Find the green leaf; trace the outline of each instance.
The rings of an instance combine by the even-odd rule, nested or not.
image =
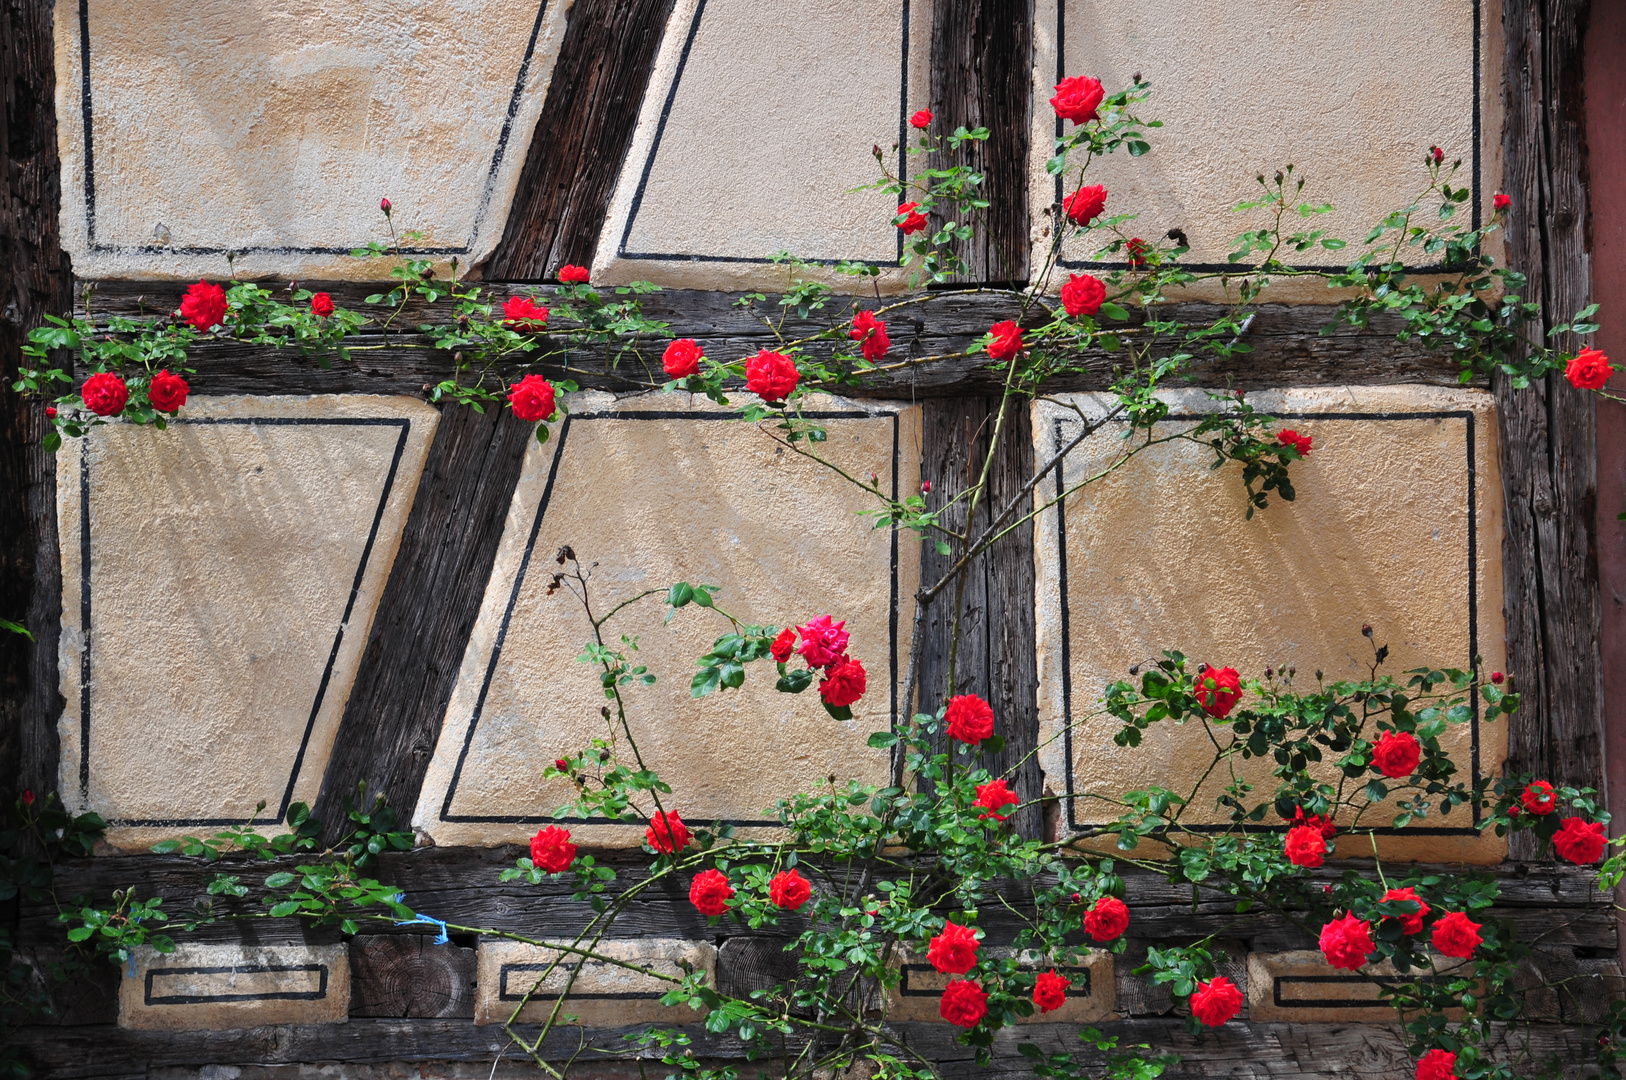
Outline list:
[[[694,590],[687,582],[680,582],[675,584],[670,588],[666,602],[670,607],[679,608],[687,605],[694,598]]]
[[[826,702],[823,705],[826,712],[834,719],[838,721],[848,721],[853,717],[850,706],[833,706]]]
[[[1130,317],[1129,312],[1119,305],[1111,302],[1104,302],[1100,308],[1100,314],[1108,318],[1118,321],[1127,321]]]
[[[891,732],[875,732],[868,737],[868,746],[877,749],[889,748],[896,745],[899,741],[898,736]]]
[[[549,429],[545,423],[539,423],[536,432],[536,438],[539,443],[545,444],[549,438]]]
[[[285,917],[293,914],[299,910],[301,904],[297,901],[289,900],[277,904],[271,908],[270,915],[275,918]]]
[[[265,883],[268,888],[283,888],[298,880],[298,875],[288,872],[280,872],[267,876]]]

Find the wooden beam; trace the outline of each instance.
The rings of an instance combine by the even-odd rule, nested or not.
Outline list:
[[[1503,554],[1509,665],[1523,694],[1523,707],[1510,728],[1508,771],[1530,771],[1554,782],[1601,788],[1603,779],[1598,588],[1594,514],[1597,480],[1595,411],[1591,395],[1574,389],[1556,373],[1525,391],[1513,390],[1500,378],[1495,385],[1506,509]],[[1506,189],[1512,200],[1507,238],[1510,264],[1527,270],[1531,282],[1527,294],[1543,303],[1545,328],[1568,320],[1591,299],[1588,246],[1584,114],[1581,98],[1581,49],[1590,0],[1508,0],[1503,7]],[[1538,857],[1530,834],[1518,834],[1509,848],[1513,857]]]
[[[543,108],[524,163],[503,237],[484,267],[489,278],[535,280],[553,276],[566,262],[590,266],[614,187],[627,153],[673,0],[574,0]]]
[[[368,800],[381,793],[403,816],[412,814],[480,606],[533,427],[504,409],[479,413],[464,407],[444,408],[345,710],[314,810],[329,837],[348,824],[342,806],[365,781]]]

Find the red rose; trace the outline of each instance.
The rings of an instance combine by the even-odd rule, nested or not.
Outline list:
[[[952,738],[965,743],[979,743],[992,735],[994,722],[991,706],[977,695],[958,695],[950,698],[946,706],[945,717],[948,733]]]
[[[504,323],[511,328],[520,332],[537,332],[545,329],[549,313],[548,308],[538,306],[531,297],[514,296],[506,300],[503,305]]]
[[[324,318],[332,315],[335,309],[330,294],[323,292],[314,294],[311,298],[310,305],[312,313],[317,317]]]
[[[921,130],[927,129],[933,119],[933,113],[926,109],[922,109],[911,115],[909,123],[915,128]]]
[[[1553,837],[1555,848],[1562,858],[1581,865],[1597,862],[1602,856],[1606,846],[1606,836],[1604,826],[1597,822],[1586,822],[1577,816],[1563,819],[1559,830]]]
[[[1307,456],[1311,449],[1312,440],[1311,436],[1301,435],[1294,429],[1287,429],[1278,433],[1278,444],[1284,446],[1292,446],[1299,454],[1301,458]]]
[[[1417,738],[1409,732],[1385,732],[1380,736],[1371,753],[1372,762],[1386,778],[1399,778],[1411,775],[1419,763],[1421,751]]]
[[[811,885],[797,870],[793,869],[778,874],[770,881],[769,892],[770,901],[779,908],[794,911],[802,907],[811,897]]]
[[[1520,800],[1524,809],[1539,816],[1551,814],[1556,807],[1556,798],[1553,786],[1545,781],[1534,781],[1525,788],[1521,794]]]
[[[1227,977],[1219,976],[1207,982],[1199,983],[1198,988],[1190,997],[1191,1012],[1200,1022],[1210,1027],[1220,1026],[1238,1015],[1244,999],[1239,989]]]
[[[45,414],[48,419],[53,419],[57,417],[58,411],[55,406],[47,406],[45,410]]]
[[[976,982],[968,980],[953,980],[945,988],[940,1004],[940,1014],[942,1018],[962,1028],[974,1028],[986,1014],[987,995]]]
[[[939,972],[950,974],[964,974],[975,966],[978,941],[974,930],[948,920],[942,932],[929,940],[927,960]]]
[[[1108,192],[1102,184],[1083,187],[1064,200],[1063,204],[1067,217],[1075,224],[1081,226],[1088,225],[1103,212]]]
[[[1147,243],[1139,237],[1129,239],[1126,246],[1126,252],[1131,268],[1142,269],[1147,265],[1147,256],[1151,249]]]
[[[716,916],[724,914],[728,907],[727,902],[735,893],[724,874],[715,869],[709,869],[696,875],[691,884],[689,894],[691,902],[703,915]]]
[[[577,846],[570,842],[570,832],[566,829],[550,826],[539,831],[533,838],[530,845],[531,859],[534,866],[549,873],[558,873],[567,869],[575,858]]]
[[[846,654],[850,635],[844,630],[845,622],[834,622],[831,615],[824,615],[796,628],[801,640],[799,651],[811,668],[827,667]]]
[[[1417,896],[1413,887],[1409,887],[1402,889],[1390,889],[1380,898],[1380,902],[1397,901],[1413,901],[1420,907],[1415,913],[1400,916],[1402,930],[1405,935],[1414,935],[1421,931],[1431,908]]]
[[[1200,667],[1194,695],[1203,711],[1213,718],[1224,718],[1241,698],[1239,673],[1231,667],[1217,668],[1205,664]]]
[[[745,366],[747,390],[757,395],[769,404],[780,404],[794,391],[799,379],[799,374],[793,362],[782,354],[762,349],[756,356],[748,359]]]
[[[917,211],[918,203],[914,202],[900,204],[894,217],[894,224],[906,235],[921,231],[927,227],[927,219]]]
[[[1070,985],[1070,979],[1058,974],[1053,970],[1037,976],[1032,999],[1041,1012],[1049,1012],[1058,1009],[1066,1002],[1066,991]]]
[[[390,214],[392,209],[392,205],[389,199],[386,197],[380,199],[380,208],[387,218]]]
[[[1606,355],[1594,348],[1584,348],[1577,356],[1570,360],[1566,368],[1566,378],[1576,388],[1586,390],[1597,390],[1603,388],[1612,376],[1613,369]]]
[[[979,816],[983,818],[991,817],[1002,822],[1010,814],[1003,807],[1019,805],[1021,800],[1008,786],[1004,779],[997,779],[976,787],[977,797],[973,805],[981,808]]]
[[[587,268],[568,264],[559,269],[557,277],[562,284],[580,284],[587,283],[591,277]]]
[[[1085,76],[1077,76],[1064,79],[1055,88],[1057,94],[1049,100],[1058,117],[1080,125],[1097,118],[1097,110],[1104,97],[1103,85],[1096,79]]]
[[[221,323],[226,315],[228,305],[224,291],[220,286],[200,281],[191,286],[181,300],[179,315],[202,333]]]
[[[1454,1075],[1456,1054],[1445,1050],[1436,1048],[1428,1051],[1418,1062],[1415,1075],[1417,1080],[1450,1080]]]
[[[1330,817],[1324,817],[1317,815],[1306,815],[1302,807],[1296,807],[1291,825],[1298,826],[1307,826],[1318,830],[1324,838],[1330,839],[1336,834],[1337,828]]]
[[[111,372],[101,372],[89,376],[81,387],[81,397],[84,404],[90,411],[100,416],[110,416],[120,413],[128,402],[130,396],[128,388],[121,377]]]
[[[1320,934],[1319,945],[1329,965],[1335,968],[1354,970],[1360,968],[1375,949],[1369,931],[1369,922],[1357,918],[1352,914],[1348,914],[1342,918],[1331,921],[1324,926]]]
[[[1493,684],[1500,685],[1505,679],[1504,673],[1497,671],[1493,671],[1490,677]]]
[[[161,370],[158,374],[154,375],[148,385],[148,398],[154,409],[161,412],[174,413],[185,403],[190,388],[184,379],[165,370]]]
[[[1064,308],[1069,316],[1075,317],[1087,315],[1093,316],[1097,313],[1105,300],[1106,292],[1105,286],[1100,280],[1089,274],[1073,274],[1067,283],[1062,286],[1060,295]]]
[[[535,422],[545,420],[555,412],[555,389],[544,377],[532,374],[524,377],[509,388],[508,398],[516,416],[524,422]]]
[[[1085,915],[1083,923],[1084,928],[1097,942],[1107,942],[1116,939],[1128,928],[1130,921],[1130,914],[1126,904],[1121,900],[1112,896],[1102,896]]]
[[[784,663],[788,661],[793,653],[796,639],[796,630],[787,627],[779,633],[770,647],[771,653],[777,662]]]
[[[1444,158],[1444,152],[1439,146],[1431,146],[1429,153],[1433,163],[1437,165],[1442,163]]]
[[[866,673],[860,661],[841,656],[828,667],[825,677],[821,680],[819,688],[821,696],[828,705],[838,708],[854,704],[862,697],[866,688]]]
[[[890,347],[890,341],[886,331],[885,324],[868,311],[860,311],[853,321],[853,326],[849,333],[849,337],[861,343],[861,352],[864,358],[872,363],[877,362],[885,356]]]
[[[663,354],[662,363],[665,373],[673,378],[681,378],[697,374],[699,367],[699,362],[703,356],[703,351],[693,339],[677,339],[668,344]]]
[[[1446,956],[1465,959],[1471,956],[1482,940],[1478,931],[1482,924],[1473,922],[1463,912],[1449,912],[1436,921],[1432,933],[1432,944],[1437,951]]]
[[[556,759],[554,765],[557,771],[562,774],[567,774],[569,771],[569,762],[565,759]]]
[[[34,803],[35,799],[31,789],[25,789],[21,797],[23,805],[30,806]]]
[[[1285,841],[1285,852],[1290,862],[1295,865],[1308,868],[1316,868],[1322,866],[1327,848],[1325,839],[1320,829],[1306,825],[1293,827],[1288,830]]]
[[[1023,345],[1022,332],[1014,321],[1007,320],[995,324],[990,328],[991,340],[987,347],[988,356],[999,361],[1009,361],[1019,352]]]
[[[651,818],[651,824],[646,830],[646,843],[659,853],[672,854],[688,846],[691,840],[691,834],[677,812],[666,812],[656,811]]]
[[[1510,197],[1502,193],[1497,193],[1493,198],[1493,205],[1495,209],[1499,211],[1508,209],[1511,205],[1511,201]]]

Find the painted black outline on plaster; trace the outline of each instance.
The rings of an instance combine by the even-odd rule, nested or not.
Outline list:
[[[370,529],[283,795],[274,818],[262,823],[278,823],[285,818],[344,637],[375,543],[411,429],[411,419],[399,417],[226,417],[171,419],[169,424],[303,426],[397,426],[399,433]],[[89,446],[80,444],[80,625],[82,632],[80,703],[80,806],[83,811],[89,804],[91,652],[91,534]],[[109,827],[226,826],[243,824],[242,816],[227,818],[109,819]]]
[[[329,973],[326,964],[313,963],[288,965],[268,964],[183,967],[169,967],[147,970],[144,987],[144,1004],[149,1006],[252,1002],[283,1000],[320,1001],[327,996]],[[165,976],[260,973],[298,973],[319,972],[319,988],[315,991],[273,991],[261,993],[235,993],[204,995],[154,995],[154,978]]]
[[[441,805],[438,820],[450,824],[592,824],[631,826],[637,823],[601,817],[584,818],[537,815],[453,815],[451,808],[529,567],[545,513],[553,494],[571,425],[576,422],[595,420],[645,420],[736,421],[743,414],[736,412],[701,413],[661,410],[567,414],[557,433],[557,442],[546,483],[530,528],[525,547],[467,727],[454,771]],[[897,657],[899,538],[896,524],[891,529],[890,577],[889,654],[890,710],[895,731],[898,712]],[[802,413],[807,419],[893,420],[893,497],[896,502],[900,455],[900,411],[873,412],[843,410]],[[690,823],[703,826],[728,825],[737,827],[780,826],[777,819],[691,819]]]
[[[626,260],[726,263],[770,265],[776,261],[770,257],[761,257],[681,253],[628,252],[627,245],[641,206],[672,108],[701,22],[707,0],[698,0],[660,116],[648,154],[645,159],[615,256]],[[899,108],[899,177],[906,182],[908,174],[908,90],[910,35],[910,0],[902,0],[900,101]],[[864,259],[804,258],[800,260],[811,264],[832,265],[842,262],[859,263],[868,266],[891,266],[902,260],[904,245],[903,233],[897,230],[895,263],[882,263]]]
[[[499,970],[498,1001],[519,1001],[530,995],[531,991],[515,992],[509,990],[508,979],[510,972],[542,972],[557,966],[551,963],[531,962],[502,963]],[[659,1000],[666,992],[660,990],[641,992],[583,992],[572,989],[569,996],[573,1000]],[[551,997],[545,990],[536,992],[536,998]]]
[[[81,113],[84,147],[84,180],[86,235],[90,251],[99,253],[136,254],[224,255],[229,251],[235,255],[258,254],[289,255],[349,255],[367,241],[345,246],[258,246],[235,248],[149,244],[124,245],[101,243],[96,240],[96,205],[88,0],[79,0],[78,19],[79,29]],[[494,194],[497,175],[504,159],[519,106],[523,96],[541,27],[547,10],[547,0],[541,0],[491,161],[469,241],[460,247],[402,247],[397,250],[404,255],[461,255],[470,252],[479,239]]]
[[[1467,409],[1405,412],[1358,412],[1270,413],[1279,420],[1407,421],[1461,419],[1465,421],[1466,470],[1469,657],[1479,655],[1478,598],[1478,535],[1475,414]],[[1077,820],[1074,771],[1071,649],[1067,575],[1065,501],[1056,505],[1058,569],[1060,617],[1064,768],[1068,827],[1074,831],[1100,826],[1100,822],[1082,823]],[[1472,827],[1381,827],[1361,830],[1383,835],[1479,836],[1479,829]],[[1480,708],[1477,681],[1471,690],[1471,783],[1476,788],[1480,779]],[[1191,832],[1278,832],[1286,825],[1240,824],[1192,824],[1182,826]],[[1055,451],[1059,452],[1067,444],[1061,429],[1071,420],[1059,417],[1054,423]],[[1166,416],[1166,422],[1195,422],[1204,418],[1201,414],[1183,413]],[[1065,492],[1064,466],[1055,469],[1057,497]],[[1475,806],[1472,819],[1477,824],[1482,816]]]
[[[1357,975],[1293,975],[1273,977],[1272,998],[1274,1006],[1286,1008],[1332,1008],[1343,1009],[1356,1008],[1381,1009],[1392,1013],[1394,1007],[1390,1002],[1378,997],[1330,999],[1283,997],[1283,983],[1299,983],[1323,985],[1338,983],[1368,987],[1376,991],[1379,986]],[[1449,975],[1424,975],[1409,974],[1406,978],[1434,987],[1455,980],[1459,976]]]
[[[1472,52],[1472,131],[1473,144],[1471,162],[1473,196],[1472,228],[1477,231],[1482,225],[1483,198],[1482,179],[1482,0],[1472,0],[1473,33]],[[1056,41],[1056,81],[1058,85],[1065,77],[1065,9],[1067,0],[1057,0]],[[1057,260],[1057,268],[1070,270],[1085,269],[1125,270],[1129,268],[1129,261]],[[1180,263],[1182,269],[1198,273],[1242,272],[1235,263]],[[1447,271],[1442,262],[1403,267],[1409,273],[1439,273]],[[1287,269],[1326,271],[1343,269],[1335,264],[1292,264]],[[1064,193],[1064,177],[1058,174],[1055,179],[1055,203],[1061,203]],[[1055,137],[1059,139],[1064,135],[1064,121],[1058,116],[1055,120]],[[1035,105],[1048,104],[1048,99],[1041,93],[1035,92]]]
[[[906,963],[901,966],[899,993],[901,997],[942,997],[943,986],[934,986],[927,983],[918,988],[910,986],[910,973],[935,975],[940,974],[928,963]],[[1093,987],[1090,967],[1061,965],[1051,970],[1069,973],[1071,981],[1068,991],[1069,1000],[1092,997]]]

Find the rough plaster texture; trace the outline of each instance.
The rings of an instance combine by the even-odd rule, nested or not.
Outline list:
[[[610,734],[596,672],[576,660],[591,632],[579,601],[563,590],[547,595],[556,550],[567,543],[592,570],[591,601],[599,613],[643,590],[660,590],[607,625],[606,639],[618,649],[622,633],[639,639],[633,663],[647,665],[657,684],[627,687],[633,733],[644,761],[674,787],[662,803],[690,820],[760,821],[777,798],[819,786],[831,775],[881,781],[887,756],[866,746],[867,735],[890,724],[893,535],[857,514],[877,503],[820,465],[783,448],[766,433],[689,396],[655,395],[617,402],[605,394],[572,395],[570,428],[528,452],[486,596],[413,821],[438,844],[494,844],[524,840],[574,793],[567,781],[542,779],[543,767]],[[721,616],[692,605],[663,626],[661,596],[674,581],[719,585],[718,604],[744,623],[782,626],[828,613],[848,622],[851,654],[865,663],[869,687],[850,722],[834,722],[819,705],[816,685],[800,696],[777,693],[771,660],[749,667],[745,687],[693,701],[688,688],[696,661],[729,626]],[[918,485],[916,409],[875,409],[867,416],[852,404],[829,398],[807,408],[861,414],[829,421],[821,454],[859,477],[874,472],[890,492],[896,445],[901,493]],[[900,608],[915,588],[919,545],[899,536],[896,594]],[[637,845],[643,830],[626,826],[572,825],[573,831],[596,842]],[[908,654],[908,612],[898,616],[897,682]]]
[[[1247,994],[1250,1020],[1260,1022],[1393,1023],[1395,1008],[1379,996],[1379,985],[1362,976],[1399,977],[1391,962],[1368,965],[1356,973],[1332,968],[1319,950],[1301,950],[1278,953],[1249,953],[1247,960]],[[1458,976],[1455,970],[1465,965],[1435,953],[1436,975],[1444,981]],[[1447,1010],[1450,1019],[1460,1019],[1462,1010]]]
[[[1084,797],[1088,792],[1112,797],[1154,782],[1192,797],[1188,822],[1223,822],[1214,802],[1224,783],[1217,775],[1194,787],[1213,755],[1199,726],[1156,725],[1134,751],[1112,743],[1119,723],[1096,706],[1107,685],[1170,649],[1259,678],[1268,664],[1296,666],[1299,686],[1313,686],[1317,668],[1331,680],[1364,678],[1372,649],[1359,630],[1367,622],[1392,651],[1384,670],[1395,676],[1417,666],[1466,666],[1476,646],[1490,670],[1505,667],[1501,602],[1501,492],[1492,406],[1484,392],[1416,387],[1275,391],[1251,396],[1254,406],[1315,439],[1310,456],[1292,468],[1298,501],[1278,500],[1248,521],[1238,464],[1210,472],[1211,451],[1186,441],[1153,448],[1067,501],[1064,585],[1056,510],[1041,514],[1036,527],[1040,708],[1047,744],[1041,759],[1053,790],[1067,792],[1071,768],[1073,820],[1081,825],[1113,818],[1112,808]],[[1499,861],[1505,846],[1493,837],[1408,833],[1379,839],[1386,857]],[[1120,447],[1121,425],[1108,425],[1071,455],[1064,469],[1069,486],[1110,463]],[[1047,401],[1036,406],[1034,429],[1040,458],[1053,454],[1058,419],[1067,438],[1077,416]],[[1505,755],[1506,725],[1478,722],[1480,774],[1494,775]],[[1416,414],[1471,413],[1476,543],[1474,554],[1475,611],[1470,609],[1468,422],[1463,417]],[[1441,739],[1467,774],[1472,756],[1472,729],[1462,724]],[[1202,392],[1171,392],[1175,416],[1211,406]],[[1275,787],[1266,762],[1238,767],[1266,795]],[[1070,696],[1063,696],[1063,606],[1067,619]],[[1346,858],[1368,853],[1366,842],[1345,838],[1337,852]],[[1091,416],[1103,413],[1103,397],[1073,397]],[[1063,739],[1068,704],[1074,725],[1069,766]],[[1467,819],[1435,817],[1422,827],[1465,827]]]
[[[84,440],[65,443],[58,465],[64,590],[61,666],[66,709],[61,721],[62,789],[76,809],[97,811],[111,823],[109,842],[131,848],[214,821],[246,821],[262,798],[273,816],[289,791],[295,801],[314,799],[438,418],[436,409],[412,399],[350,396],[305,398],[194,398],[167,431],[116,423],[95,428]],[[89,489],[89,624],[84,623],[82,491]],[[87,704],[90,730],[88,769],[81,740]]]
[[[396,229],[422,231],[419,247],[472,264],[487,254],[498,239],[545,93],[569,3],[458,0],[434,5],[393,5],[385,12],[355,0],[314,5],[265,0],[242,3],[120,3],[115,0],[82,0],[57,7],[57,113],[63,171],[62,232],[76,272],[85,277],[224,277],[226,249],[237,251],[239,273],[358,278],[382,277],[382,267],[348,257],[349,248],[389,237],[378,208],[382,195],[396,203]],[[88,96],[83,28],[88,28]]]
[[[645,938],[600,942],[592,950],[603,956],[648,969],[654,976],[601,960],[585,960],[571,984],[568,962],[547,975],[539,991],[524,1006],[519,1021],[529,1023],[543,1022],[552,1011],[560,991],[570,986],[564,1010],[585,1027],[616,1027],[639,1023],[687,1024],[696,1022],[700,1017],[686,1006],[663,1006],[659,999],[676,985],[662,976],[681,979],[690,971],[704,971],[708,985],[715,982],[717,950],[711,943],[678,939]],[[506,1023],[549,966],[560,959],[559,950],[510,941],[482,941],[478,949],[475,1024],[481,1025]]]
[[[1078,965],[1058,965],[1024,953],[1023,966],[1068,975],[1072,981],[1065,1004],[1047,1013],[1036,1012],[1016,1023],[1089,1023],[1113,1018],[1116,1007],[1116,989],[1113,954],[1103,950],[1090,949]],[[899,985],[889,992],[887,1014],[889,1021],[947,1023],[940,1014],[942,991],[955,977],[936,971],[921,954],[905,957]],[[980,956],[1001,960],[1012,955],[1011,949],[986,948],[978,951]]]
[[[120,983],[118,1024],[123,1028],[176,1031],[257,1027],[272,1024],[328,1024],[348,1022],[351,991],[348,946],[276,946],[180,944],[173,953],[161,954],[147,945],[134,950],[130,969]]]

